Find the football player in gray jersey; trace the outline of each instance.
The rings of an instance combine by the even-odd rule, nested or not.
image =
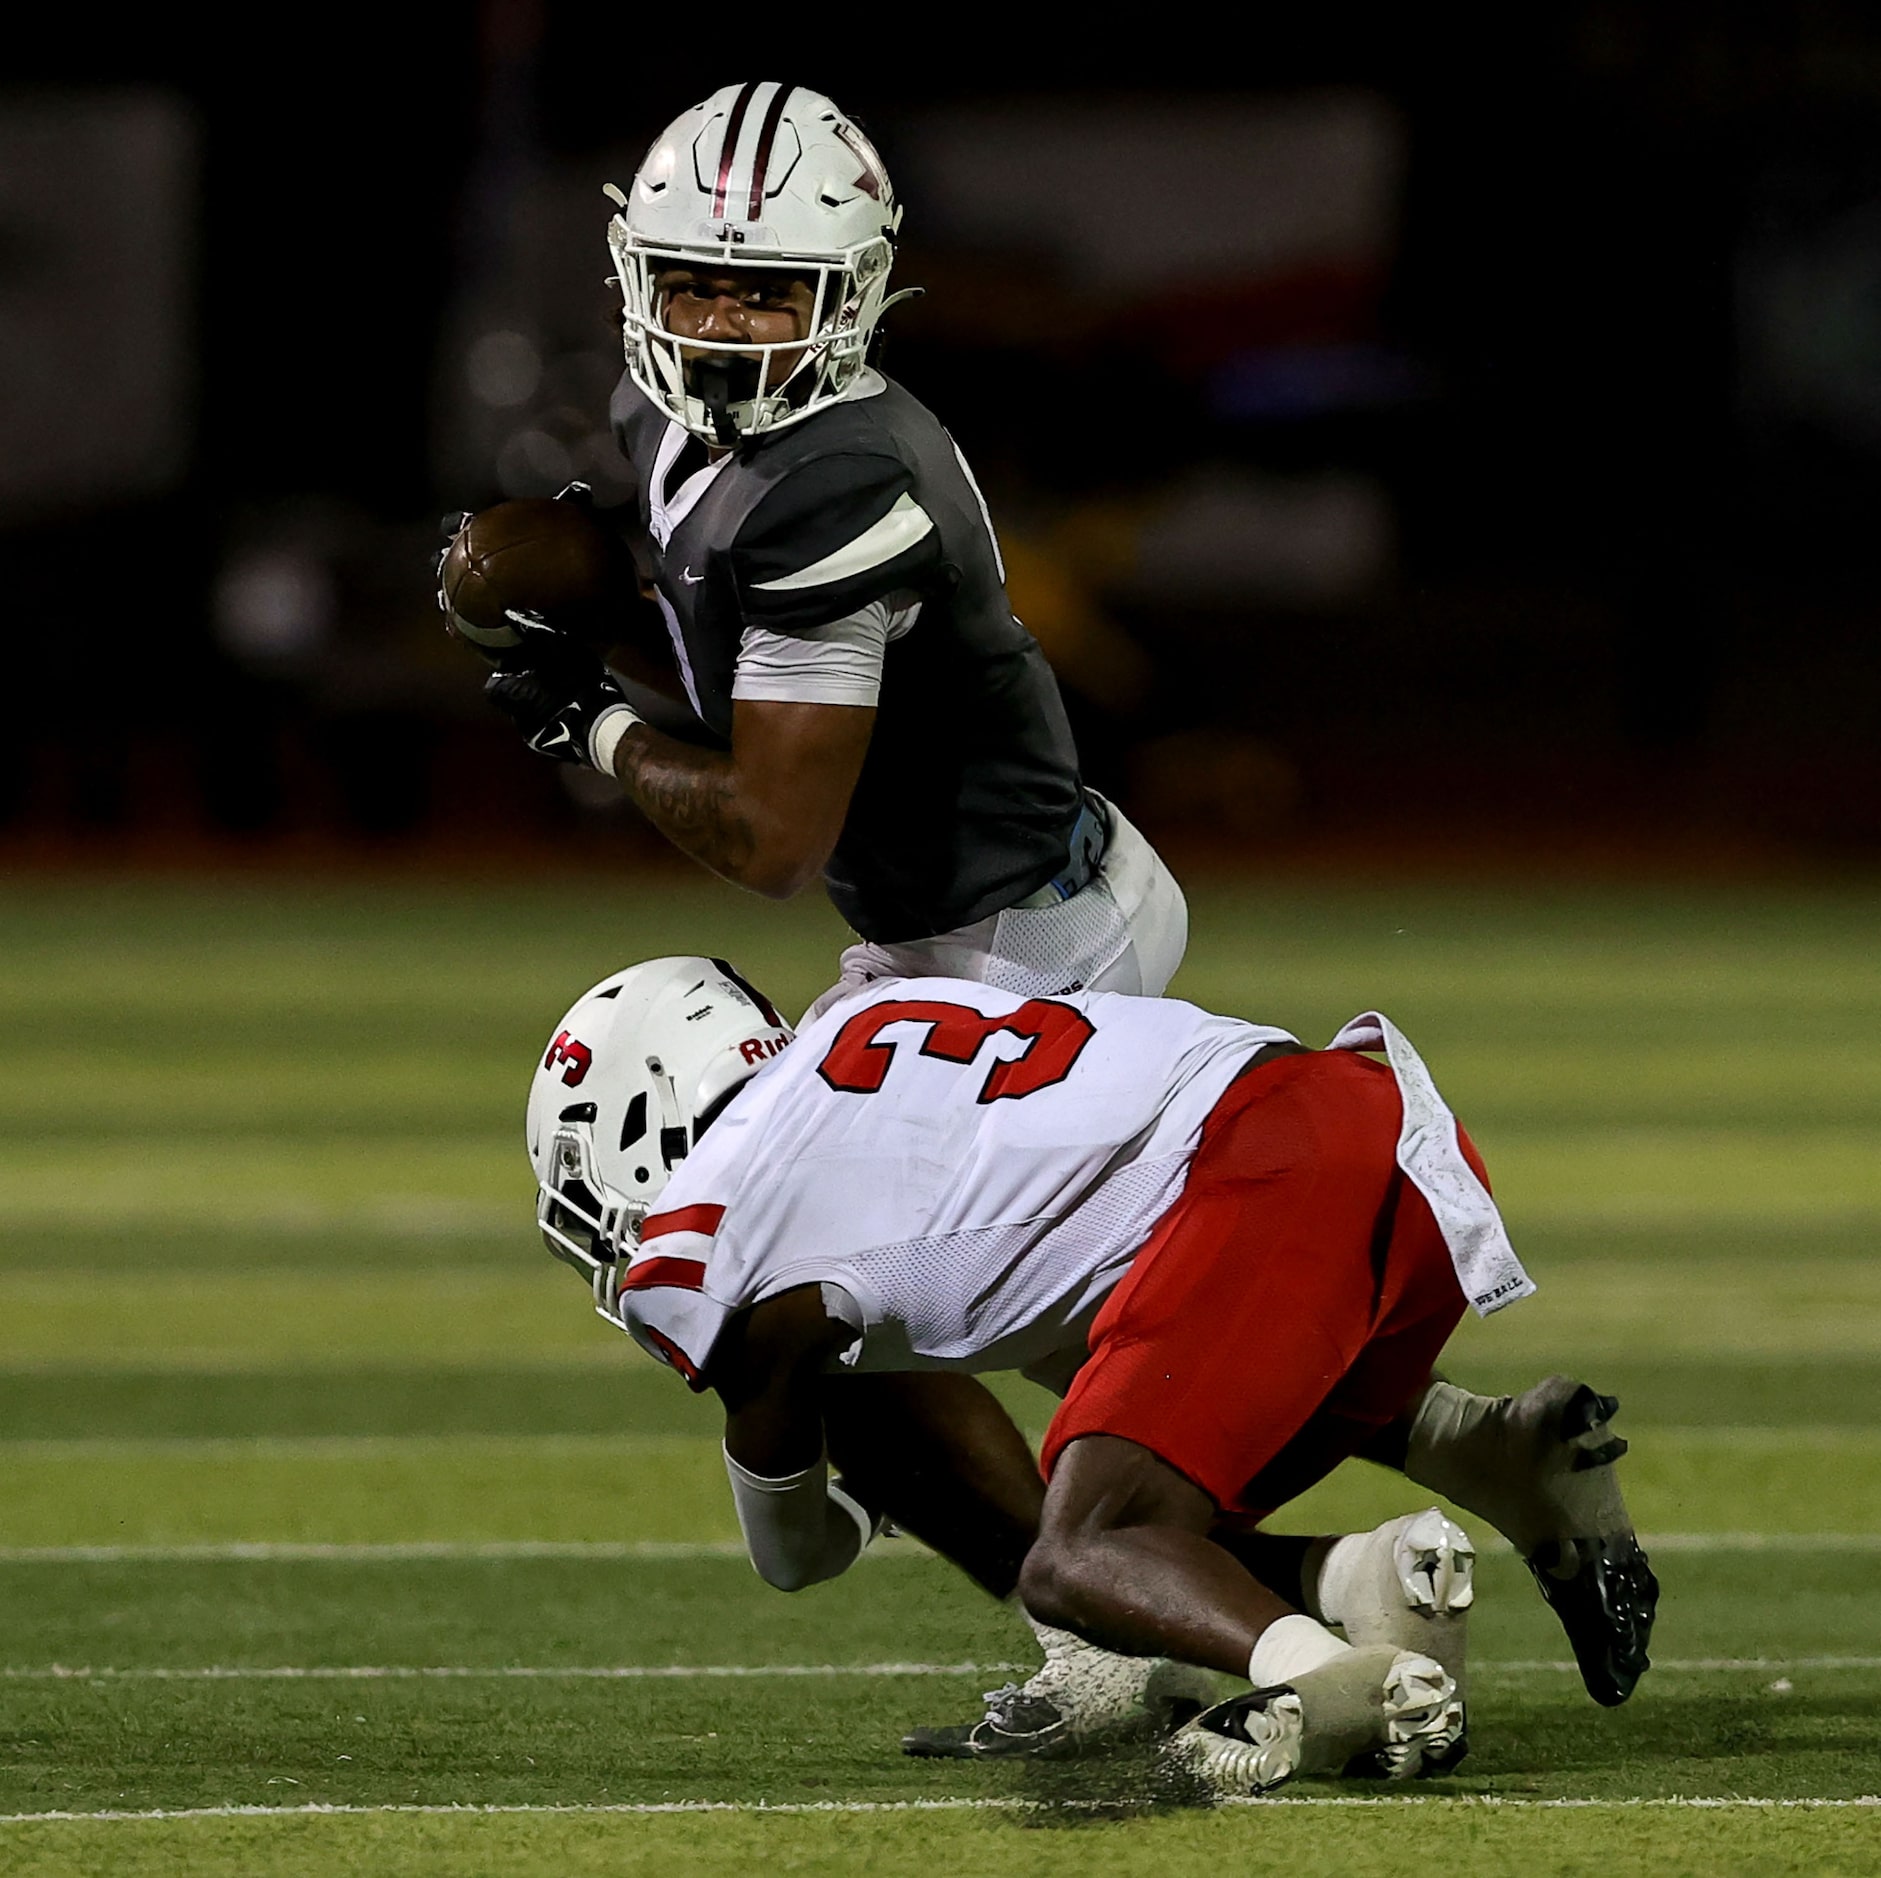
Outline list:
[[[727,879],[772,897],[791,897],[818,876],[857,936],[819,1009],[878,979],[943,973],[1038,996],[1089,988],[1159,996],[1186,946],[1186,905],[1168,869],[1121,813],[1083,785],[1061,697],[1037,644],[1011,614],[996,535],[966,462],[937,418],[869,363],[902,211],[869,139],[823,95],[771,82],[729,85],[677,119],[650,149],[608,228],[622,294],[627,369],[612,403],[613,429],[632,471],[633,503],[601,517],[619,528],[665,624],[671,661],[616,655],[613,667],[548,621],[518,618],[525,635],[487,685],[538,751],[609,773],[674,844]],[[1029,1752],[1143,1713],[1157,1665],[1118,1657],[1038,1625],[1048,1664],[1020,1693],[1039,1699],[1033,1722],[989,1738],[984,1722],[918,1732],[914,1752]],[[958,1435],[971,1423],[991,1446],[1020,1439],[992,1396],[963,1377],[934,1383],[918,1405]],[[1010,1594],[1021,1555],[989,1532],[975,1574],[996,1595]],[[907,1481],[918,1477],[918,1415],[909,1413],[885,1465]]]
[[[1158,995],[1186,945],[1186,906],[1169,870],[1115,808],[1084,787],[1058,688],[1037,644],[1011,614],[997,540],[966,461],[935,416],[869,364],[901,213],[874,147],[825,96],[782,84],[730,85],[676,120],[650,150],[608,231],[623,296],[627,369],[611,407],[614,431],[632,471],[633,504],[612,514],[667,625],[671,665],[609,668],[566,636],[535,630],[487,686],[536,749],[610,773],[671,841],[726,878],[775,898],[792,896],[818,876],[857,936],[827,1001],[878,978],[937,971],[1045,995],[1085,986]]]

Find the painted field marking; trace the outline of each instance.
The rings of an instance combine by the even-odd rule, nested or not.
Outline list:
[[[866,1677],[961,1677],[1009,1674],[1028,1666],[1014,1662],[878,1662],[851,1664],[554,1665],[311,1665],[103,1666],[53,1664],[0,1667],[0,1681],[85,1682],[508,1680],[661,1680]],[[1658,1659],[1652,1664],[1655,1674],[1769,1673],[1775,1671],[1881,1671],[1881,1655],[1800,1655],[1781,1657]],[[1512,1659],[1472,1663],[1471,1674],[1479,1676],[1577,1675],[1577,1665],[1568,1659]]]
[[[615,1434],[560,1433],[293,1435],[208,1435],[33,1437],[0,1439],[0,1457],[19,1462],[138,1461],[148,1459],[230,1460],[264,1462],[418,1457],[466,1447],[547,1460],[585,1457],[599,1452],[644,1455],[715,1450],[720,1437],[714,1433],[625,1431]],[[1881,1443],[1881,1429],[1872,1438]]]
[[[1743,1552],[1794,1550],[1864,1553],[1881,1550],[1881,1532],[1849,1533],[1766,1533],[1742,1532],[1640,1534],[1641,1545],[1663,1553]],[[1512,1550],[1499,1536],[1485,1550]]]
[[[470,1446],[547,1460],[583,1457],[591,1453],[654,1455],[717,1450],[716,1433],[673,1430],[597,1434],[570,1432],[460,1434],[454,1433],[400,1434],[393,1433],[280,1435],[213,1434],[0,1436],[0,1457],[21,1463],[133,1462],[146,1458],[188,1461],[240,1460],[253,1462],[338,1461],[412,1457]],[[1654,1424],[1631,1436],[1697,1450],[1735,1450],[1760,1456],[1796,1451],[1867,1454],[1881,1447],[1881,1425],[1855,1424]],[[511,1366],[549,1374],[556,1365],[526,1355]],[[47,1374],[58,1368],[26,1361],[9,1365],[22,1373]],[[1028,1423],[1023,1431],[1036,1443],[1045,1429]],[[590,1369],[595,1362],[582,1358],[575,1366]]]
[[[676,1801],[640,1803],[540,1804],[306,1803],[290,1806],[239,1805],[170,1809],[32,1812],[0,1815],[0,1826],[49,1823],[134,1822],[246,1818],[272,1819],[317,1816],[632,1816],[701,1814],[852,1815],[990,1811],[999,1812],[1109,1811],[1112,1803],[1097,1801],[1043,1801],[998,1797],[768,1803],[764,1801]],[[1253,1808],[1404,1808],[1510,1810],[1864,1810],[1881,1808],[1881,1794],[1841,1799],[1741,1797],[1590,1798],[1584,1797],[1543,1798],[1485,1796],[1277,1796],[1226,1800],[1223,1804]]]
[[[604,1680],[979,1676],[1005,1674],[1027,1667],[1017,1663],[955,1663],[884,1662],[846,1665],[790,1664],[768,1665],[675,1665],[309,1666],[101,1667],[57,1665],[0,1668],[0,1681],[211,1681],[272,1680],[344,1681],[461,1679]]]
[[[453,1560],[587,1560],[591,1561],[741,1559],[746,1555],[742,1542],[730,1539],[701,1541],[580,1541],[216,1542],[167,1545],[92,1545],[0,1547],[0,1564],[42,1564],[177,1562],[415,1562]],[[891,1548],[886,1556],[904,1556],[901,1548]]]
[[[1767,1673],[1773,1671],[1868,1671],[1881,1670],[1881,1655],[1822,1655],[1788,1657],[1653,1659],[1651,1668],[1654,1673]],[[1513,1676],[1560,1673],[1579,1674],[1578,1665],[1571,1660],[1513,1659],[1471,1662],[1470,1675]]]
[[[412,1541],[390,1542],[240,1541],[137,1545],[0,1546],[0,1564],[43,1564],[211,1562],[409,1562],[461,1560],[587,1560],[594,1561],[743,1559],[742,1542],[727,1539],[692,1541]],[[1723,1532],[1643,1534],[1646,1549],[1662,1553],[1723,1553],[1776,1551],[1865,1553],[1881,1551],[1881,1533],[1789,1533]],[[863,1556],[867,1561],[929,1559],[934,1556],[912,1541],[872,1546]],[[1481,1552],[1508,1552],[1513,1548],[1494,1535],[1479,1546]]]

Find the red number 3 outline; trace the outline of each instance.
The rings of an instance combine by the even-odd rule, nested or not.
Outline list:
[[[898,1046],[896,1040],[880,1041],[880,1032],[895,1023],[919,1023],[931,1027],[919,1047],[920,1055],[969,1065],[989,1038],[1005,1031],[1027,1041],[1022,1054],[992,1064],[976,1099],[983,1104],[1002,1099],[1019,1099],[1063,1081],[1096,1031],[1088,1018],[1073,1005],[1033,998],[1005,1016],[988,1016],[968,1006],[925,1000],[888,1001],[870,1006],[845,1023],[817,1069],[824,1082],[839,1093],[874,1094],[882,1088]]]

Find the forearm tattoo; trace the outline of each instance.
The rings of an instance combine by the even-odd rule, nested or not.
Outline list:
[[[758,848],[749,805],[743,800],[727,754],[695,748],[645,726],[635,726],[620,742],[614,758],[615,774],[642,812],[677,847],[727,879],[742,883]]]

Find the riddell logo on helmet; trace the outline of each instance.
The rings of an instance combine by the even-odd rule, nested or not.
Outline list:
[[[873,154],[848,125],[836,121],[831,127],[834,134],[855,156],[862,167],[862,172],[851,185],[878,202],[883,199],[886,178]]]
[[[791,1039],[784,1037],[754,1038],[745,1040],[738,1046],[741,1057],[748,1064],[758,1064],[777,1054]]]
[[[578,1085],[585,1077],[592,1063],[592,1053],[586,1045],[573,1038],[567,1030],[560,1031],[550,1045],[543,1060],[543,1069],[549,1069],[559,1062],[565,1065],[562,1077],[564,1084],[571,1087]]]

